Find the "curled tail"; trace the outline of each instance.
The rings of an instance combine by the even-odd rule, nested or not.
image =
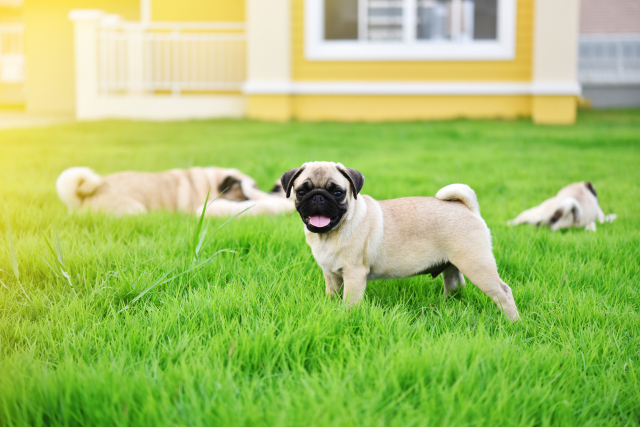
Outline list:
[[[78,209],[81,207],[83,199],[93,194],[102,183],[102,179],[94,171],[87,167],[72,167],[62,172],[56,182],[56,188],[60,199],[68,207],[70,212]]]
[[[446,201],[460,201],[465,205],[473,212],[479,215],[480,213],[480,209],[475,192],[467,185],[463,184],[451,184],[439,190],[436,195],[436,198]]]

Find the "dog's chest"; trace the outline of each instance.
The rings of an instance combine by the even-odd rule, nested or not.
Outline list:
[[[321,238],[317,235],[313,234],[311,235],[307,235],[307,242],[311,249],[314,257],[319,266],[326,271],[330,271],[337,274],[340,274],[344,266],[344,259],[347,254],[344,247],[338,238]]]

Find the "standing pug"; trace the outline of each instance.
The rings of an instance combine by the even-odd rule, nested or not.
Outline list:
[[[442,273],[446,295],[465,284],[463,274],[469,278],[499,306],[512,321],[518,319],[519,315],[510,287],[500,279],[492,252],[490,231],[481,217],[476,196],[472,189],[462,184],[449,185],[438,192],[436,197],[414,197],[377,201],[369,196],[359,194],[364,184],[364,176],[358,171],[333,162],[310,162],[284,173],[280,180],[288,198],[294,191],[296,208],[305,224],[306,239],[317,262],[323,271],[328,295],[334,295],[343,287],[344,300],[356,305],[362,298],[368,281],[389,278],[399,278],[428,273],[435,277]]]

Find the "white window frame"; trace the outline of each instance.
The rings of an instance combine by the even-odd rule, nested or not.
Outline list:
[[[324,0],[305,0],[305,59],[316,61],[409,61],[442,60],[462,61],[473,60],[479,61],[510,60],[515,59],[516,7],[517,0],[498,0],[497,40],[477,40],[437,41],[416,39],[416,8],[417,0],[403,0],[404,11],[414,11],[414,13],[403,13],[403,41],[339,40],[324,40]],[[452,0],[459,5],[461,0]]]

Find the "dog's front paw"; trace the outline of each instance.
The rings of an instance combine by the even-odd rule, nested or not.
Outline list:
[[[585,231],[589,231],[596,232],[596,225],[595,221],[590,223],[585,227]]]
[[[617,218],[617,214],[609,214],[605,216],[605,222],[609,222],[610,223],[616,220]]]

